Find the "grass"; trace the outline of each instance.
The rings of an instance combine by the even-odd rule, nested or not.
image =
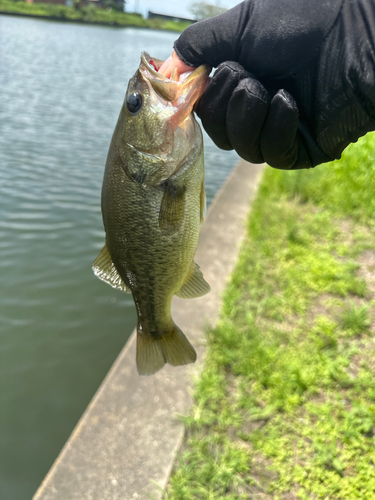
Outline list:
[[[85,22],[95,24],[104,24],[114,26],[128,26],[170,30],[179,32],[184,30],[190,23],[167,21],[156,19],[149,20],[144,18],[138,14],[132,13],[119,12],[112,9],[99,9],[93,6],[89,6],[78,9],[61,5],[56,5],[45,3],[41,3],[29,4],[21,0],[16,1],[10,0],[0,0],[0,13],[14,13],[16,14],[50,18],[67,21]]]
[[[375,256],[375,134],[369,134],[346,150],[341,161],[308,171],[286,172],[267,169],[248,221],[248,235],[225,295],[220,322],[208,334],[208,346],[204,370],[196,383],[194,405],[189,415],[185,417],[186,437],[165,495],[170,500],[300,499],[371,500],[375,499],[375,359],[375,343],[374,290],[364,278],[375,271],[369,260]]]

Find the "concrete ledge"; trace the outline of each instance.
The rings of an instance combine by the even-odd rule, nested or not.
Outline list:
[[[187,414],[191,405],[192,376],[197,373],[202,359],[204,332],[206,325],[214,325],[219,316],[221,296],[236,262],[239,248],[245,233],[244,223],[260,179],[263,166],[240,161],[211,205],[204,225],[201,231],[196,260],[212,289],[211,293],[199,299],[185,300],[174,298],[172,314],[175,321],[197,349],[198,364],[174,368],[169,365],[152,377],[140,377],[137,372],[135,362],[136,337],[134,332],[107,375],[42,484],[32,500],[120,500],[160,498],[169,478],[175,456],[183,438],[184,427],[175,414]]]

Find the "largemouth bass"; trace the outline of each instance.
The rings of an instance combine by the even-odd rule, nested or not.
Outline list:
[[[179,78],[175,72],[169,80],[157,72],[163,62],[143,53],[138,70],[130,81],[108,153],[102,189],[102,211],[107,243],[94,263],[93,270],[98,277],[112,286],[132,293],[137,311],[137,368],[140,375],[151,375],[168,363],[175,366],[196,361],[196,351],[171,317],[171,303],[173,295],[185,298],[199,297],[209,292],[210,288],[194,260],[205,207],[203,142],[201,130],[193,114],[193,106],[203,92],[211,69],[204,65]]]

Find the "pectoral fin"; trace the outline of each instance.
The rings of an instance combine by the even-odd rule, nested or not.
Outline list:
[[[203,274],[200,270],[199,266],[193,261],[192,271],[187,280],[176,294],[179,297],[185,299],[192,298],[196,298],[204,295],[210,292],[211,289],[209,284],[204,280]]]
[[[94,262],[93,266],[93,270],[96,276],[103,281],[107,283],[113,287],[121,290],[127,293],[131,293],[131,290],[126,286],[118,272],[113,262],[108,249],[106,243],[99,255]]]
[[[165,180],[161,186],[164,191],[164,195],[162,201],[159,216],[159,227],[162,233],[169,236],[175,233],[180,227],[184,217],[185,209],[185,186],[176,186],[169,180]]]

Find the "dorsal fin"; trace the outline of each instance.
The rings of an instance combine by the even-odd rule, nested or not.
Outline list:
[[[127,293],[131,293],[131,291],[125,284],[118,272],[113,262],[106,243],[96,259],[93,264],[93,270],[96,276],[103,281],[107,283],[113,287],[121,290]]]
[[[192,267],[192,271],[185,282],[180,289],[175,295],[183,299],[194,298],[202,296],[210,292],[211,289],[209,284],[204,280],[203,274],[200,270],[199,266],[193,261]]]

